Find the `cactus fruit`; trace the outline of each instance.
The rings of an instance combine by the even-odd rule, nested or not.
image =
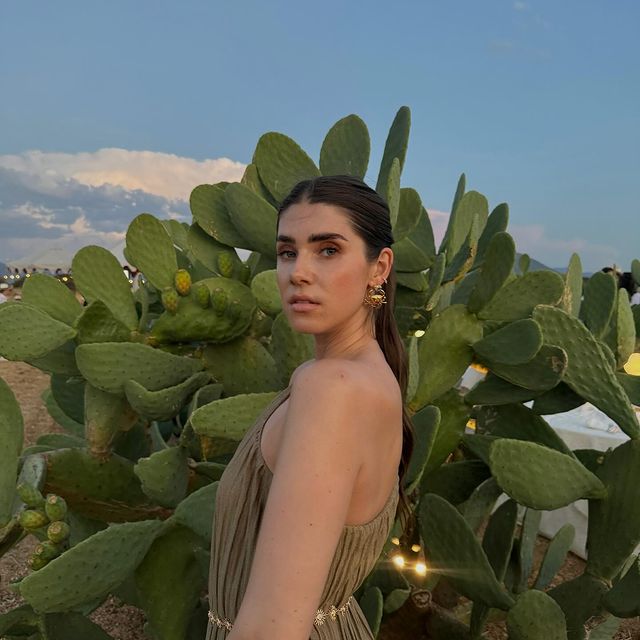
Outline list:
[[[48,526],[47,531],[47,536],[50,541],[54,543],[61,543],[65,541],[69,537],[70,533],[70,526],[66,522],[59,520],[53,522]]]
[[[67,508],[66,501],[61,497],[54,494],[48,494],[46,499],[45,508],[46,515],[52,522],[64,520],[67,514]]]
[[[50,539],[44,541],[40,543],[35,547],[34,554],[47,562],[51,560],[60,555],[63,549],[56,541]]]
[[[218,270],[221,276],[229,278],[233,276],[233,261],[227,253],[219,253],[217,259]]]
[[[164,309],[168,311],[169,313],[174,314],[178,311],[178,293],[175,289],[171,288],[166,288],[162,293],[161,299]]]
[[[27,563],[29,567],[32,571],[37,571],[43,568],[47,564],[47,560],[41,557],[34,554],[28,558]]]
[[[227,309],[228,301],[228,297],[225,291],[220,288],[216,288],[211,294],[211,302],[214,310],[217,315],[222,316]]]
[[[199,282],[194,288],[194,292],[197,303],[204,309],[208,308],[210,304],[211,299],[209,290],[207,286]]]
[[[45,499],[42,494],[38,489],[27,483],[20,483],[17,487],[17,491],[20,498],[27,506],[35,508],[42,508],[45,504]]]
[[[176,271],[174,278],[174,285],[176,290],[179,295],[184,296],[188,295],[191,289],[191,276],[189,272],[185,269],[180,269]]]
[[[49,519],[44,512],[37,510],[29,509],[21,512],[19,516],[19,522],[24,529],[31,530],[39,529],[49,523]]]

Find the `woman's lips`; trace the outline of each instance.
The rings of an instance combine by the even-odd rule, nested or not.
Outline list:
[[[300,300],[295,302],[291,303],[291,308],[295,311],[303,312],[312,310],[318,307],[320,305],[317,303],[312,303],[314,302]]]

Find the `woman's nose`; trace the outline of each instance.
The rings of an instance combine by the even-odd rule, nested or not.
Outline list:
[[[298,255],[293,263],[291,271],[291,278],[292,282],[299,282],[304,281],[309,282],[312,278],[312,269],[308,259],[304,256]]]

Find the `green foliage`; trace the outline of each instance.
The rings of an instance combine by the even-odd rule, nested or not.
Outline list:
[[[198,185],[190,193],[191,225],[142,213],[129,224],[125,255],[145,276],[135,294],[115,257],[101,247],[83,247],[73,259],[73,276],[84,305],[58,280],[35,274],[23,287],[23,300],[0,307],[0,354],[11,360],[22,360],[52,375],[43,398],[49,413],[68,433],[45,434],[23,451],[22,417],[7,384],[0,383],[0,556],[28,534],[40,542],[27,564],[31,571],[16,587],[28,603],[0,617],[0,635],[99,640],[106,636],[84,616],[110,594],[127,594],[146,611],[148,633],[158,640],[178,640],[204,636],[203,596],[217,489],[227,463],[248,428],[286,392],[293,370],[315,355],[312,335],[294,332],[283,309],[276,277],[275,238],[278,207],[298,180],[343,173],[361,178],[368,172],[371,143],[365,122],[352,113],[329,128],[316,162],[289,136],[274,131],[262,135],[240,182]],[[640,541],[638,424],[630,402],[640,403],[640,383],[621,368],[636,347],[640,314],[617,289],[611,275],[595,273],[583,291],[580,257],[572,255],[565,277],[549,270],[530,271],[532,261],[524,254],[516,267],[516,245],[507,231],[509,208],[504,202],[491,209],[484,195],[467,187],[465,174],[458,180],[445,237],[437,250],[430,217],[419,193],[401,181],[409,139],[411,112],[403,106],[396,114],[386,140],[375,188],[389,205],[397,283],[394,314],[410,360],[406,401],[417,439],[403,484],[418,520],[404,532],[397,520],[392,532],[400,541],[398,552],[425,556],[428,576],[414,577],[383,559],[365,580],[357,599],[375,635],[384,633],[385,617],[404,607],[414,588],[430,590],[440,581],[473,601],[469,618],[428,605],[426,627],[433,638],[480,638],[495,608],[503,610],[511,638],[584,638],[586,620],[606,610],[618,617],[638,615],[639,564],[631,555]],[[564,526],[553,538],[540,565],[535,567],[533,551],[542,509],[554,509],[584,497],[589,500],[587,572],[544,593],[562,563],[573,540],[573,528]],[[571,451],[540,415],[570,410],[588,401],[602,409],[632,440],[609,452]],[[486,375],[466,394],[457,385],[470,364]],[[610,636],[619,621],[613,616],[592,632],[594,638]],[[518,510],[528,506],[518,534]],[[244,263],[235,249],[252,251]],[[630,267],[638,282],[640,261]]]

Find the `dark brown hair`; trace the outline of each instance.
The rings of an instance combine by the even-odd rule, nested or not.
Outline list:
[[[366,258],[370,263],[377,259],[382,249],[394,243],[388,205],[378,193],[356,177],[344,175],[318,177],[297,183],[278,207],[278,218],[289,206],[303,202],[327,204],[343,208],[354,231],[366,244]],[[377,309],[373,309],[375,337],[399,384],[405,403],[407,386],[408,370],[406,350],[398,330],[394,314],[396,279],[395,270],[393,266],[384,285],[387,302]],[[403,401],[403,442],[401,460],[399,465],[400,487],[400,498],[396,515],[402,515],[401,522],[404,529],[409,521],[411,512],[403,481],[407,471],[414,446],[414,428]]]

